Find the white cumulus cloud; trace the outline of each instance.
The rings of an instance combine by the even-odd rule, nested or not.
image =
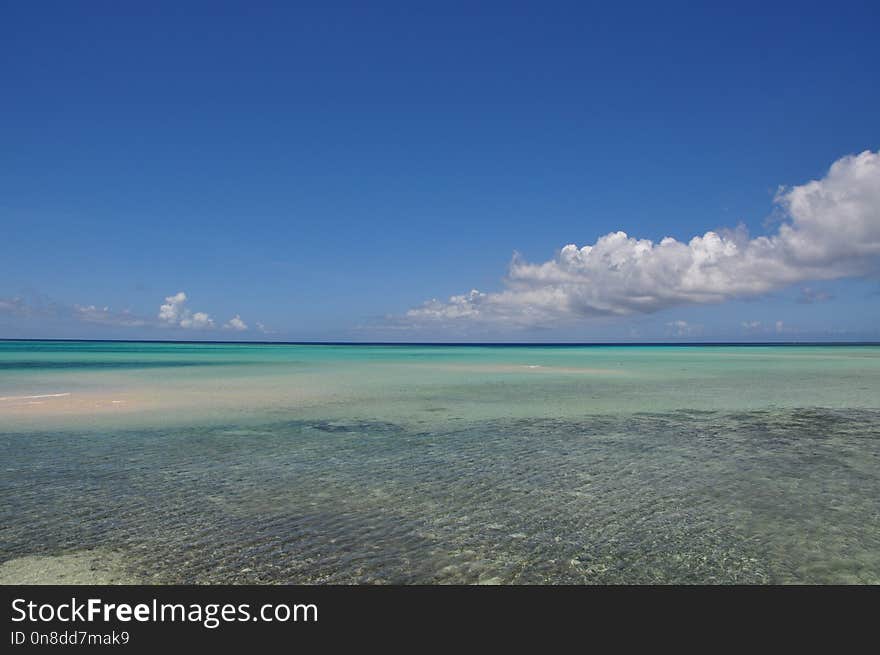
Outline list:
[[[161,304],[158,316],[159,320],[173,325],[177,324],[181,315],[184,310],[184,306],[188,296],[182,291],[165,298],[165,304]]]
[[[165,298],[165,303],[160,306],[158,317],[161,323],[166,326],[179,327],[189,329],[214,329],[214,321],[206,312],[191,312],[185,305],[187,298],[186,293],[182,291]]]
[[[187,314],[179,321],[179,327],[194,329],[210,329],[214,327],[214,321],[207,313],[201,312],[196,312],[191,314]]]
[[[248,328],[247,324],[241,319],[240,315],[237,314],[222,326],[224,329],[228,329],[236,331],[246,331]]]
[[[549,261],[531,264],[515,254],[508,271],[504,290],[487,293],[476,290],[441,301],[433,299],[407,312],[407,318],[419,322],[493,321],[516,325],[539,325],[586,317],[649,313],[678,305],[721,302],[729,299],[753,297],[800,282],[866,275],[880,271],[880,153],[867,151],[836,160],[823,178],[778,191],[775,201],[787,217],[775,234],[750,238],[743,226],[733,230],[709,231],[684,243],[668,236],[658,242],[632,237],[622,231],[608,233],[589,246],[566,245]]]

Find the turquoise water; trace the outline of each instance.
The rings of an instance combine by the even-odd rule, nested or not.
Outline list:
[[[0,521],[0,563],[85,552],[112,553],[132,580],[166,583],[523,583],[880,582],[880,346],[645,346],[551,347],[338,346],[123,343],[0,342],[0,441],[3,445]]]

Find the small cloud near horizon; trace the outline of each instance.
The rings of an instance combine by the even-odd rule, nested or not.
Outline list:
[[[247,324],[241,319],[240,315],[237,314],[222,326],[225,329],[237,331],[246,331],[248,328]]]

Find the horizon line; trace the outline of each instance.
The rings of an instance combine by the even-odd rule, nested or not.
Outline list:
[[[107,343],[203,344],[212,345],[269,345],[340,346],[386,346],[489,347],[586,347],[609,346],[880,346],[880,341],[704,341],[648,341],[644,342],[624,341],[569,342],[565,341],[549,342],[481,342],[471,341],[463,342],[425,341],[287,341],[203,340],[141,339],[95,339],[73,338],[22,338],[0,337],[1,342]]]

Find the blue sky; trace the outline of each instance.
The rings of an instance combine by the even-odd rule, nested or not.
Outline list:
[[[880,209],[877,205],[880,137],[880,4],[864,3],[704,3],[448,3],[88,3],[7,3],[0,21],[0,71],[4,89],[0,143],[0,337],[376,340],[880,339]],[[690,238],[741,224],[749,233],[722,239],[723,263],[695,263]],[[632,240],[613,245],[559,259],[564,245],[589,246],[620,230]],[[665,236],[683,245],[668,257],[658,247]],[[639,239],[654,244],[645,261]],[[775,240],[767,247],[751,240],[764,235]],[[852,197],[863,203],[854,209],[839,199]]]

